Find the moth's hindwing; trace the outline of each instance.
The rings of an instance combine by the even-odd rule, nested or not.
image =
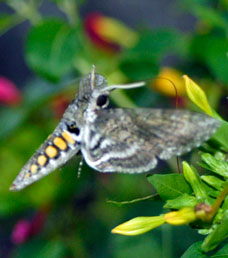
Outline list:
[[[57,168],[65,163],[80,150],[79,144],[75,141],[74,137],[71,133],[66,130],[62,130],[60,125],[56,129],[41,146],[36,152],[29,160],[21,170],[11,186],[10,190],[15,191],[19,190],[43,177],[53,171]]]
[[[178,110],[146,109],[119,109],[98,110],[96,119],[93,124],[88,124],[85,131],[85,136],[81,151],[87,163],[96,170],[103,172],[113,172],[136,173],[145,172],[155,167],[157,163],[157,158],[166,160],[175,155],[180,155],[191,150],[193,148],[198,146],[209,138],[213,134],[220,124],[220,122],[211,117],[203,114],[186,111]]]

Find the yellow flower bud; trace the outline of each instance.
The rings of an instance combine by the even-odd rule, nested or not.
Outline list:
[[[160,72],[157,79],[155,81],[152,86],[158,91],[165,95],[172,96],[170,97],[175,97],[176,95],[176,91],[177,89],[177,94],[178,96],[182,96],[186,95],[184,81],[180,72],[172,68],[164,67],[163,67]],[[176,90],[175,91],[174,84],[176,88]]]
[[[161,216],[147,217],[137,217],[130,220],[116,227],[112,230],[112,233],[115,233],[125,235],[137,235],[142,234],[146,232],[163,224],[164,224],[164,217],[162,214]]]
[[[188,207],[184,207],[186,208],[181,209],[178,211],[170,212],[164,215],[164,219],[166,223],[173,225],[181,225],[190,223],[197,219],[196,218],[196,217],[194,208]]]

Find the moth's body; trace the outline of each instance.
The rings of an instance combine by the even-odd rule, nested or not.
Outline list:
[[[111,90],[119,86],[113,86],[107,87],[107,83],[104,77],[92,71],[89,75],[85,76],[80,82],[78,94],[74,100],[67,108],[60,122],[54,131],[35,153],[22,169],[10,188],[12,190],[19,190],[36,181],[54,170],[66,162],[80,151],[88,165],[101,172],[110,172],[139,173],[146,172],[156,167],[158,158],[166,160],[175,155],[180,155],[199,145],[213,134],[219,125],[218,121],[206,115],[188,111],[176,110],[148,109],[139,108],[135,109],[128,109],[116,108],[107,109],[108,101],[108,96]],[[132,86],[142,86],[142,83],[137,83]]]

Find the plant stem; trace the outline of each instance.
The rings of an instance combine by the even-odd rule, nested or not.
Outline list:
[[[75,0],[64,0],[63,2],[58,4],[58,6],[66,15],[68,19],[70,24],[77,25],[79,21],[78,17],[77,4],[76,6]]]
[[[220,206],[223,201],[227,195],[228,193],[228,184],[226,184],[225,187],[218,197],[215,201],[213,205],[211,206],[212,210],[210,213],[209,215],[208,213],[208,219],[210,220],[214,217]]]

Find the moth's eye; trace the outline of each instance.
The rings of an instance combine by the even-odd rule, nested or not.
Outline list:
[[[68,130],[69,132],[74,134],[78,136],[80,133],[80,129],[74,124],[68,126]]]
[[[101,107],[105,106],[108,102],[108,96],[106,95],[101,95],[97,98],[96,102],[97,106]]]

